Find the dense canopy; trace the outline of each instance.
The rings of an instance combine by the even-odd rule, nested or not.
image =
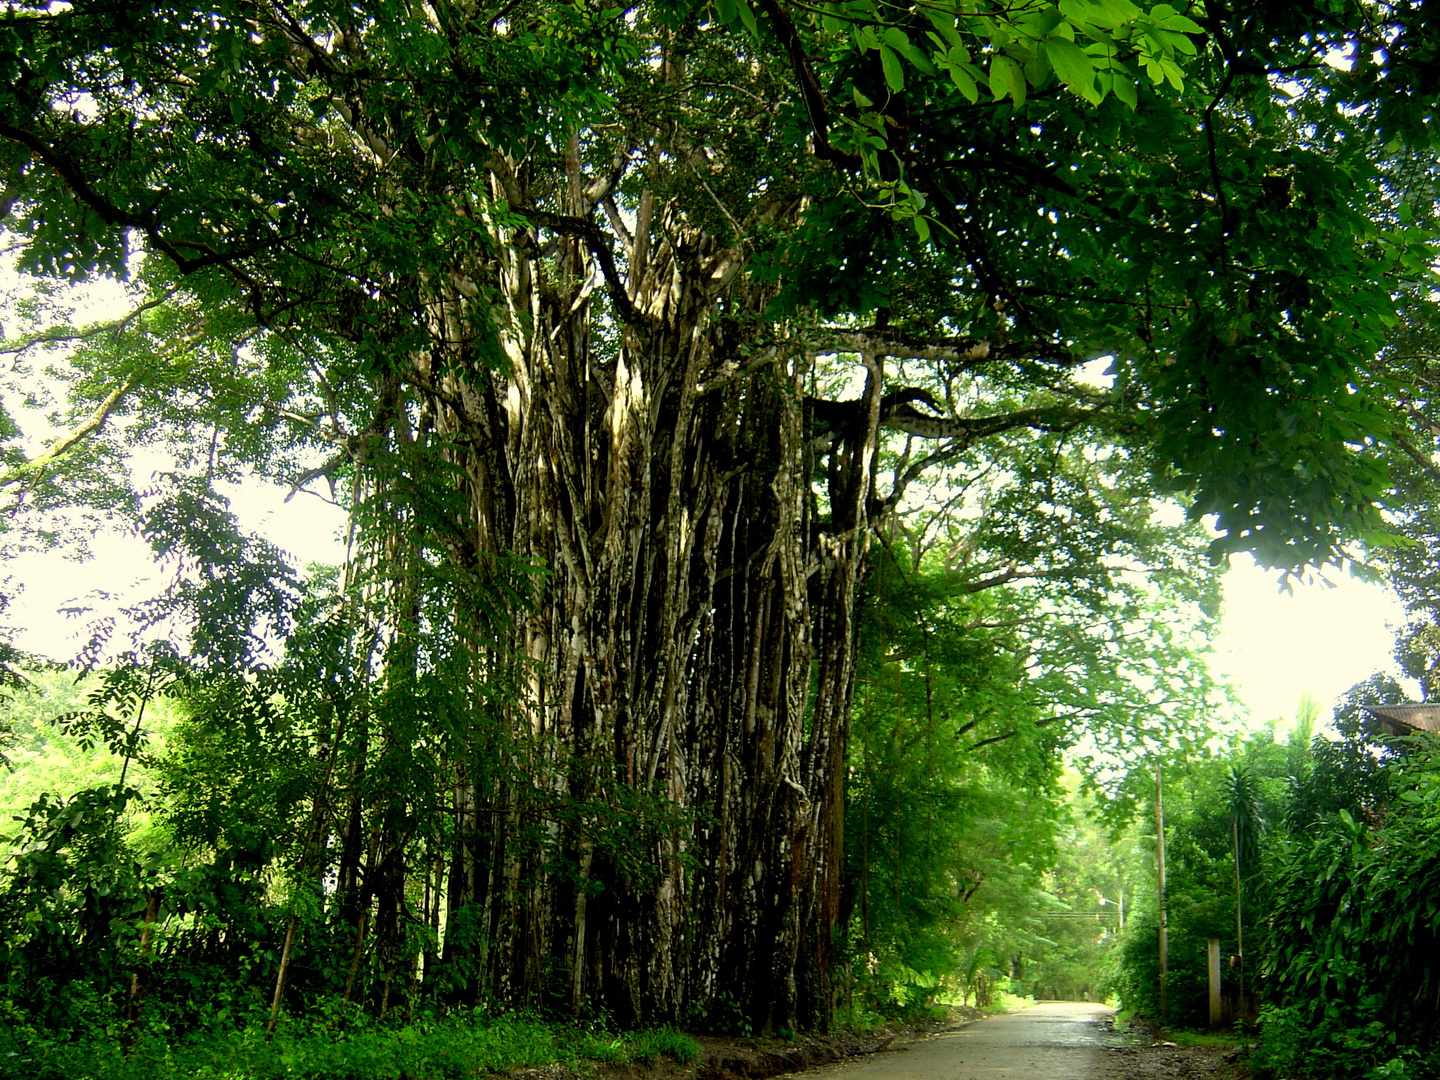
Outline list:
[[[307,894],[334,898],[323,932],[356,941],[345,996],[371,937],[377,999],[404,970],[441,996],[601,1005],[619,1018],[676,1018],[723,998],[764,1028],[825,1021],[838,996],[844,944],[844,788],[857,667],[856,619],[877,534],[894,542],[907,505],[959,503],[949,482],[986,475],[983,500],[906,536],[952,573],[960,595],[1031,579],[1099,609],[1122,588],[1127,559],[1154,559],[1159,590],[1194,601],[1206,587],[1182,580],[1196,542],[1150,540],[1152,502],[1174,496],[1216,528],[1212,556],[1247,548],[1282,569],[1348,561],[1360,545],[1382,543],[1383,450],[1404,435],[1381,356],[1401,290],[1427,280],[1426,174],[1390,166],[1427,146],[1434,109],[1434,15],[1425,4],[1134,4],[1131,0],[703,3],[233,1],[146,11],[79,1],[7,4],[0,20],[0,178],[18,268],[48,278],[129,280],[137,308],[102,334],[29,326],[11,346],[67,345],[77,427],[47,455],[12,454],[0,485],[40,506],[61,502],[78,476],[112,507],[131,498],[84,453],[108,417],[179,445],[177,475],[159,502],[133,501],[148,536],[202,568],[175,601],[198,624],[184,665],[196,756],[173,781],[211,808],[237,748],[222,733],[268,726],[277,794],[255,806],[286,840],[295,897],[274,989],[280,1007],[292,947],[316,923]],[[261,549],[214,539],[226,526],[207,483],[248,467],[297,485],[335,483],[355,513],[355,553],[328,600],[309,595]],[[1071,742],[1104,708],[1065,700],[1054,659],[994,734],[1062,720]],[[190,843],[265,861],[264,842],[198,814],[176,823]],[[294,627],[285,662],[236,684],[265,637]],[[993,509],[1017,531],[958,536]],[[1156,661],[1138,693],[1158,701],[1170,673]],[[1139,602],[1106,631],[1117,640],[1143,621]]]

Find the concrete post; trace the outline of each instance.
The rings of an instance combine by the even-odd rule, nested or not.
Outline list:
[[[1222,1011],[1220,942],[1218,938],[1209,938],[1207,944],[1209,999],[1209,1024],[1212,1029],[1221,1028],[1223,1021]]]

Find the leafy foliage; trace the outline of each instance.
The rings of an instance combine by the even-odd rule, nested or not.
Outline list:
[[[1222,975],[1222,988],[1241,978],[1261,999],[1261,1043],[1255,1064],[1269,1075],[1365,1078],[1428,1076],[1435,1070],[1434,992],[1437,921],[1433,895],[1437,879],[1433,842],[1440,762],[1432,736],[1378,742],[1353,705],[1337,710],[1338,736],[1313,733],[1313,715],[1303,716],[1285,746],[1263,735],[1180,775],[1169,769],[1166,795],[1170,1018],[1177,1024],[1201,1028],[1207,1021],[1205,939],[1218,938],[1233,962]],[[1127,930],[1119,985],[1127,1007],[1152,1016],[1159,1015],[1156,911],[1152,892]],[[1239,968],[1235,936],[1242,928],[1247,964]],[[1351,692],[1356,702],[1377,688],[1362,686]]]
[[[666,1055],[683,1064],[696,1056],[699,1044],[671,1030],[655,1029],[602,1039],[581,1029],[560,1028],[532,1017],[458,1013],[445,1018],[422,1017],[404,1025],[381,1025],[355,1009],[336,1008],[307,1023],[291,1023],[267,1037],[260,1016],[177,1041],[159,1024],[129,1030],[111,1029],[118,1038],[70,1041],[34,1027],[12,1026],[0,1037],[0,1049],[12,1067],[37,1080],[55,1080],[82,1075],[102,1080],[275,1080],[297,1076],[343,1076],[371,1080],[404,1076],[424,1080],[447,1080],[561,1063],[572,1066],[637,1060],[648,1063]]]
[[[1070,819],[1071,795],[1060,781],[1063,751],[1092,766],[1086,786],[1116,785],[1101,772],[1167,743],[1183,747],[1204,736],[1195,718],[1211,705],[1203,667],[1201,639],[1160,615],[1162,588],[1193,601],[1211,587],[1203,570],[1188,570],[1201,538],[1155,525],[1152,507],[1115,459],[1101,461],[1054,438],[1018,452],[1003,465],[1023,477],[994,491],[983,477],[999,463],[978,456],[951,467],[969,482],[955,483],[946,510],[902,514],[898,535],[881,550],[867,582],[847,805],[846,893],[858,992],[881,1010],[916,1010],[948,997],[987,1001],[994,988],[1006,985],[1097,997],[1108,987],[1105,956],[1116,940],[1118,910],[1105,911],[1097,898],[1131,888],[1095,823]],[[1110,818],[1118,819],[1127,800],[1111,797]],[[986,507],[979,521],[965,513],[970,506]]]
[[[777,310],[866,317],[881,308],[908,330],[942,321],[949,335],[1024,334],[1066,354],[1112,355],[1120,393],[1149,402],[1134,430],[1170,491],[1199,493],[1195,515],[1216,514],[1225,549],[1256,546],[1281,566],[1342,559],[1334,526],[1373,534],[1382,472],[1348,449],[1390,428],[1358,373],[1383,343],[1394,277],[1423,276],[1425,239],[1374,213],[1376,141],[1423,131],[1424,102],[1382,94],[1421,66],[1428,23],[1394,4],[1395,44],[1373,64],[1353,35],[1375,21],[1348,5],[1293,5],[1285,17],[1250,18],[1126,2],[992,5],[963,2],[900,18],[866,1],[817,10],[727,0],[711,12],[655,3],[622,20],[606,9],[527,4],[497,23],[438,28],[399,9],[373,13],[366,27],[338,33],[347,15],[322,3],[264,9],[253,31],[224,5],[167,10],[141,33],[102,7],[47,20],[19,5],[5,17],[7,169],[25,182],[14,226],[27,236],[21,268],[54,277],[133,273],[133,242],[153,253],[142,272],[168,293],[184,279],[181,310],[206,310],[205,336],[235,343],[244,314],[222,298],[238,289],[263,326],[315,336],[303,349],[256,335],[272,377],[237,397],[234,377],[199,380],[127,363],[131,397],[181,379],[222,409],[259,398],[269,425],[289,408],[304,357],[340,351],[321,415],[353,402],[356,383],[424,344],[422,282],[429,270],[488,255],[516,225],[557,223],[556,211],[510,204],[476,174],[476,164],[543,146],[547,167],[571,129],[588,131],[576,152],[601,170],[639,114],[674,118],[699,145],[739,139],[684,209],[728,241],[739,228],[761,274],[782,284]],[[673,96],[653,58],[668,48],[708,87],[727,87],[737,62],[762,71],[777,108],[746,138],[748,111],[728,91],[696,104]],[[806,212],[787,221],[746,207],[769,186],[806,196]],[[489,273],[468,278],[482,324],[495,298]],[[650,177],[660,197],[679,198],[688,177]],[[1345,49],[1357,70],[1347,77],[1315,59]],[[481,333],[475,345],[499,365],[498,343]],[[1283,70],[1294,93],[1277,93],[1269,72]]]
[[[1436,1056],[1436,956],[1440,946],[1440,913],[1434,900],[1440,875],[1434,842],[1440,796],[1440,757],[1431,738],[1418,735],[1403,757],[1388,769],[1392,796],[1383,815],[1366,819],[1341,808],[1308,831],[1291,836],[1278,851],[1271,892],[1273,908],[1267,974],[1274,1002],[1265,1015],[1264,1059],[1280,1067],[1340,1077],[1418,1077],[1432,1074],[1440,1064]]]
[[[1235,858],[1237,831],[1244,843],[1253,845],[1267,824],[1281,820],[1292,781],[1292,756],[1267,730],[1223,753],[1164,767],[1164,795],[1168,975],[1165,981],[1169,1020],[1179,1026],[1206,1027],[1209,1021],[1207,941],[1218,938],[1223,958],[1222,984],[1237,990],[1243,977],[1248,991],[1254,990],[1251,959],[1268,918],[1266,878],[1256,874],[1252,846],[1244,848],[1237,883]],[[1155,884],[1155,837],[1152,828],[1143,837],[1146,870],[1123,944],[1118,989],[1126,1007],[1149,1017],[1160,1018],[1158,926],[1159,914]],[[1241,1002],[1231,1003],[1239,1020]]]
[[[336,996],[379,1017],[487,999],[670,1019],[718,1002],[758,1030],[829,1021],[846,903],[860,905],[862,947],[924,991],[982,941],[965,890],[995,909],[1052,866],[1054,837],[1020,828],[1015,801],[1055,806],[1058,749],[1077,747],[1093,787],[1109,782],[1105,763],[1200,746],[1217,695],[1197,660],[1215,598],[1197,523],[1214,522],[1213,558],[1247,547],[1278,568],[1342,562],[1389,542],[1380,509],[1392,489],[1376,446],[1401,439],[1384,357],[1398,291],[1427,296],[1433,250],[1412,196],[1376,151],[1426,152],[1435,28],[1422,3],[1313,2],[1257,10],[1105,0],[927,5],[649,2],[627,8],[531,0],[494,8],[261,2],[172,5],[143,19],[94,0],[54,8],[35,0],[0,15],[0,175],[17,268],[43,282],[6,354],[60,360],[68,390],[53,439],[38,453],[0,417],[6,497],[45,512],[75,499],[132,521],[174,573],[166,595],[135,609],[142,634],[102,624],[83,660],[106,670],[74,733],[136,758],[158,695],[182,713],[152,793],[116,783],[35,804],[3,917],[49,903],[59,929],[14,940],[11,972],[29,1009],[72,948],[100,964],[91,1002],[197,1022],[203,984],[244,1012],[266,1001],[266,1029]],[[352,512],[348,565],[307,579],[230,518],[216,484],[252,471],[302,487],[320,482]],[[132,311],[83,327],[42,303],[57,281],[127,280]],[[176,468],[136,492],[117,450],[148,442],[173,451]],[[152,860],[113,825],[142,799],[174,843]],[[928,473],[975,495],[917,526],[903,520],[949,494]],[[843,881],[846,763],[855,771],[850,888]],[[1186,503],[1192,527],[1176,531],[1156,507],[1169,497]],[[865,396],[841,402],[813,392],[859,379]],[[883,536],[894,565],[868,557]]]

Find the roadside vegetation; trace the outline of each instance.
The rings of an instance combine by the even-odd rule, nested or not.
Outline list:
[[[1202,760],[1164,757],[1169,950],[1168,1007],[1170,1023],[1200,1028],[1208,1023],[1205,941],[1219,938],[1225,962],[1221,981],[1233,994],[1243,987],[1249,1000],[1231,999],[1230,1017],[1259,1042],[1252,1061],[1256,1076],[1366,1080],[1420,1080],[1440,1074],[1440,967],[1440,736],[1423,730],[1401,738],[1386,734],[1364,707],[1437,700],[1440,663],[1440,474],[1409,455],[1393,463],[1397,526],[1405,540],[1376,551],[1372,566],[1405,603],[1406,623],[1397,629],[1395,656],[1403,684],[1382,673],[1356,685],[1328,718],[1311,702],[1302,702],[1296,716],[1261,733]],[[1127,1006],[1153,1019],[1160,1016],[1155,876],[1145,872],[1137,910],[1123,944],[1116,990]],[[1433,352],[1434,330],[1410,308],[1396,338],[1416,354]],[[1137,845],[1153,860],[1154,827]]]
[[[117,529],[149,545],[153,588],[101,611],[70,603],[82,639],[60,665],[15,653],[0,621],[0,801],[0,1066],[29,1077],[416,1077],[692,1053],[685,1031],[782,1040],[844,1024],[867,1028],[1039,997],[1122,998],[1148,1013],[1157,899],[1146,827],[1157,762],[1172,781],[1171,1016],[1195,1017],[1197,945],[1218,935],[1259,1004],[1264,1068],[1375,1080],[1435,1074],[1434,764],[1427,747],[1383,748],[1347,710],[1334,737],[1253,738],[1205,664],[1227,558],[1250,551],[1279,574],[1381,573],[1412,605],[1401,658],[1425,687],[1439,669],[1440,399],[1437,0],[1184,1],[578,0],[199,0],[133,12],[108,0],[9,0],[0,24],[0,559],[56,547],[79,559]],[[346,521],[337,565],[303,567],[233,512],[227,493],[260,484],[331,504]]]
[[[1168,770],[1165,798],[1168,931],[1167,1012],[1161,1013],[1157,908],[1153,876],[1148,874],[1122,947],[1115,990],[1128,1009],[1180,1029],[1204,1030],[1209,1023],[1206,939],[1220,941],[1227,1024],[1257,1043],[1251,1063],[1257,1077],[1425,1078],[1440,1072],[1433,994],[1440,922],[1433,897],[1440,869],[1434,838],[1440,815],[1440,744],[1432,734],[1384,738],[1360,705],[1394,703],[1399,687],[1378,681],[1354,689],[1329,732],[1316,733],[1314,707],[1303,709],[1282,741],[1264,733],[1209,761],[1175,765]],[[1236,872],[1237,834],[1241,868]]]
[[[626,1034],[566,1025],[534,1018],[459,1011],[440,1017],[413,1016],[402,1023],[380,1024],[357,1009],[336,1009],[315,1014],[305,1021],[288,1021],[267,1034],[265,1013],[218,1017],[205,1027],[179,1037],[158,1017],[131,1024],[114,1020],[102,1000],[91,1002],[92,1029],[83,1038],[13,1022],[0,1030],[0,1074],[37,1080],[274,1080],[297,1077],[344,1078],[351,1080],[456,1080],[515,1070],[562,1066],[582,1073],[599,1065],[675,1063],[688,1064],[701,1052],[696,1040],[667,1028]]]

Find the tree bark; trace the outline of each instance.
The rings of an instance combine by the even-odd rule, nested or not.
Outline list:
[[[626,252],[625,300],[595,295],[595,259],[583,236],[544,233],[505,248],[496,271],[504,310],[489,316],[506,362],[501,372],[440,363],[442,349],[462,356],[489,327],[453,289],[432,304],[434,349],[411,373],[422,416],[463,477],[470,517],[455,542],[456,556],[493,575],[513,556],[549,569],[541,602],[517,621],[505,646],[529,662],[525,695],[507,710],[498,752],[514,754],[516,768],[503,780],[457,761],[452,803],[456,839],[449,872],[446,960],[457,963],[455,928],[484,927],[466,947],[483,949],[478,993],[568,1004],[599,1003],[624,1024],[671,1020],[724,994],[764,1028],[824,1022],[835,992],[831,944],[838,912],[846,722],[853,688],[852,610],[867,548],[880,389],[880,359],[868,355],[867,420],[859,436],[832,454],[831,524],[816,528],[810,452],[800,407],[810,354],[747,356],[734,323],[762,308],[769,295],[735,275],[739,254],[716,243],[649,193]],[[611,348],[598,348],[593,326],[617,314],[625,319]],[[568,188],[569,221],[589,219],[579,176]],[[513,174],[496,178],[511,200],[528,198]],[[535,257],[549,243],[554,260]]]

